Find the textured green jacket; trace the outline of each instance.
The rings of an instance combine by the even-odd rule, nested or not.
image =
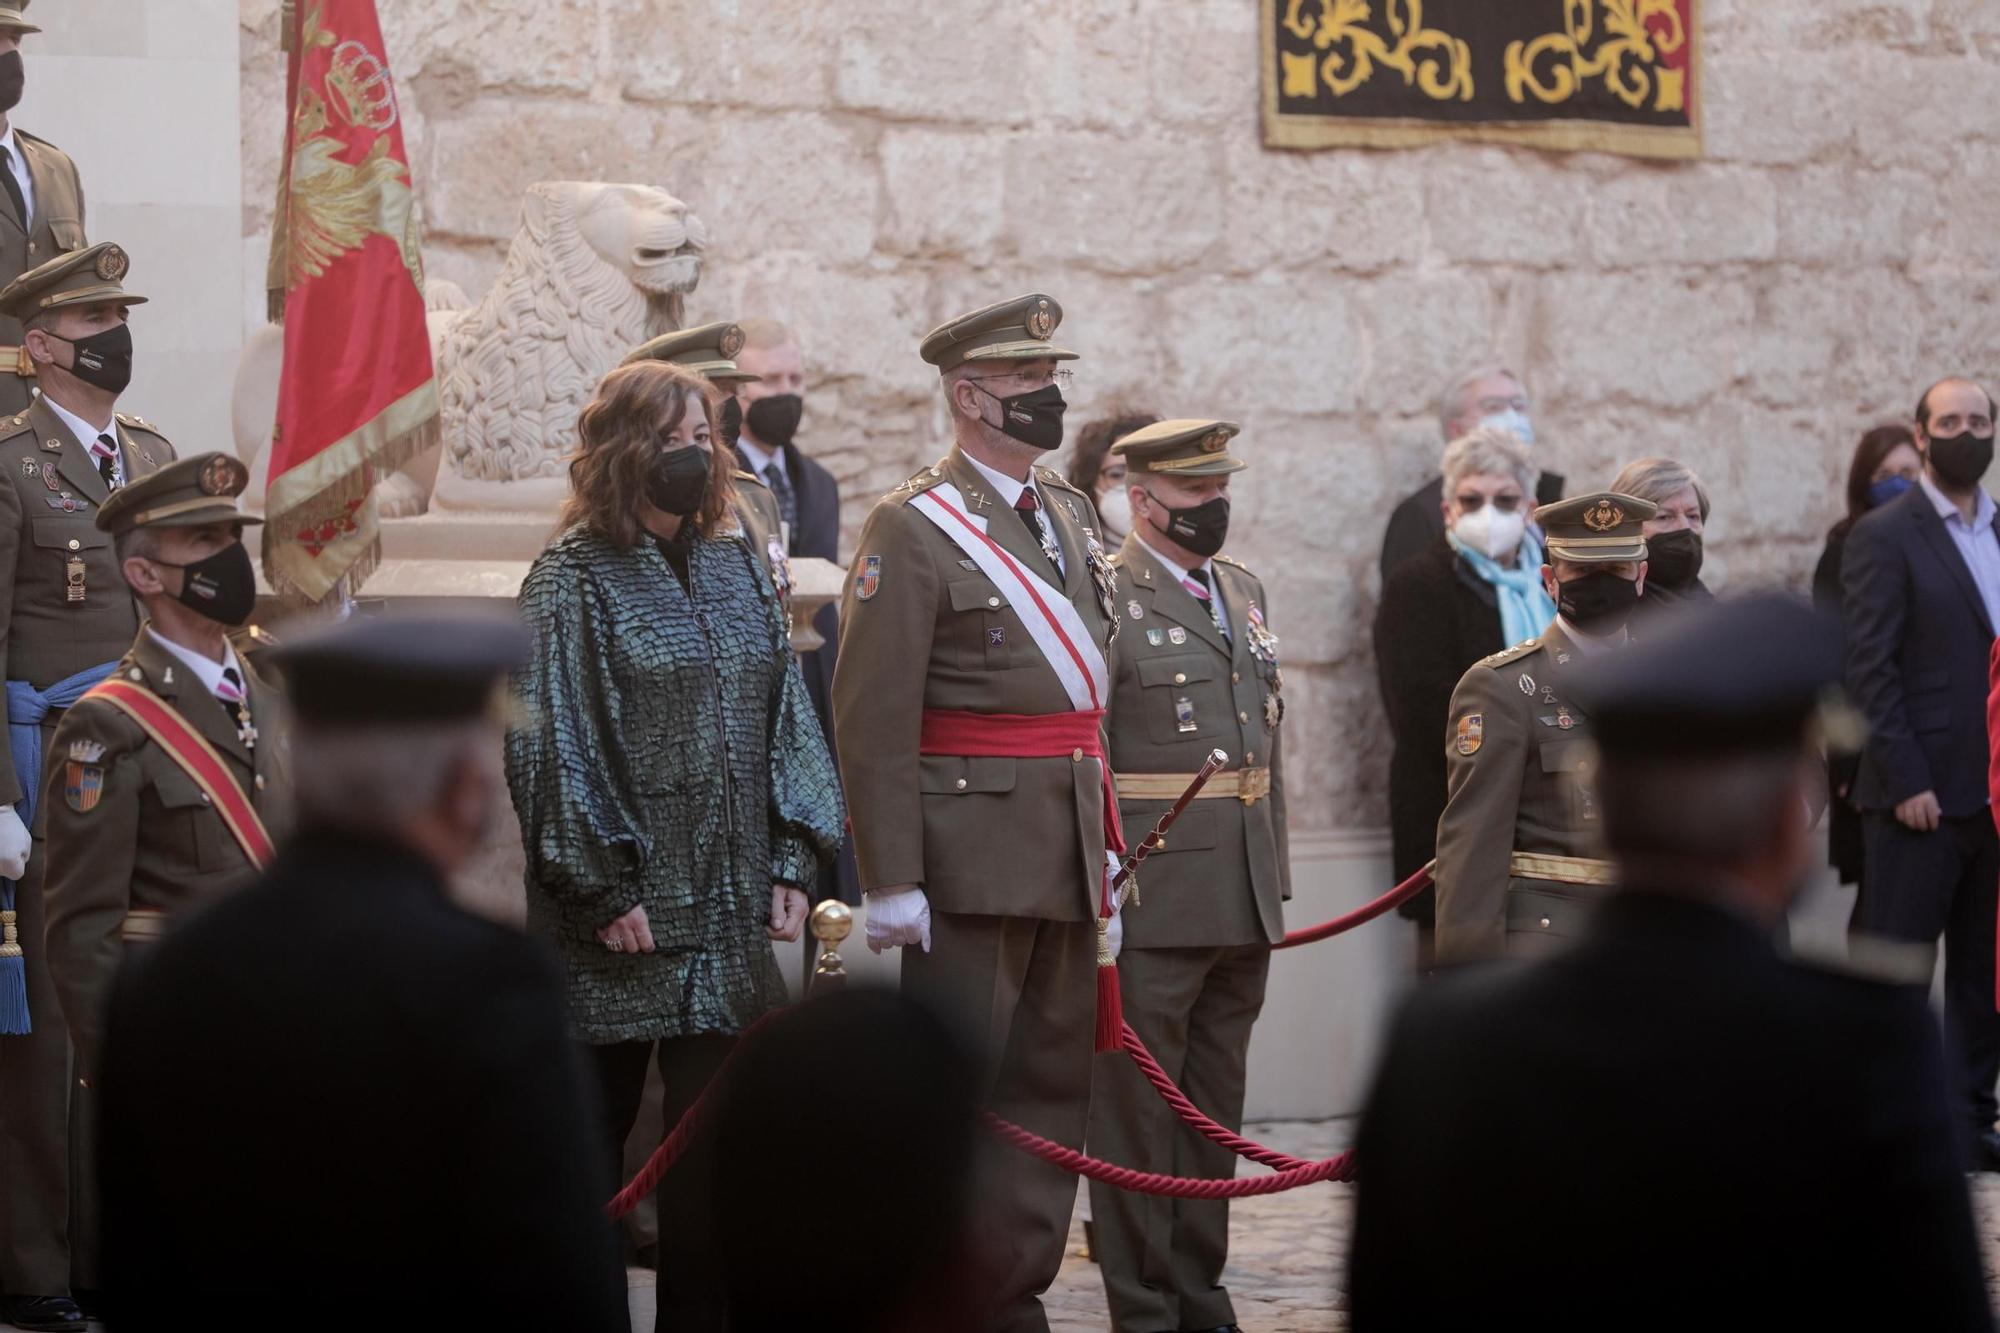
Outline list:
[[[537,559],[521,591],[520,611],[536,642],[534,661],[520,685],[529,716],[508,740],[508,777],[523,835],[530,927],[552,938],[565,964],[574,1031],[596,1044],[742,1029],[786,998],[766,929],[774,880],[807,888],[841,843],[844,814],[835,772],[789,644],[771,583],[741,538],[729,535],[691,541],[688,593],[651,540],[624,552],[579,526],[560,535]],[[597,939],[596,930],[643,903],[658,951],[650,955],[614,954]]]

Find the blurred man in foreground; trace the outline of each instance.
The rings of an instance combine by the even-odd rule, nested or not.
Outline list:
[[[1992,1326],[1937,1029],[1923,987],[1818,970],[1780,957],[1771,936],[1810,870],[1816,845],[1805,820],[1821,698],[1840,674],[1840,631],[1790,599],[1759,595],[1702,612],[1640,653],[1606,655],[1578,668],[1573,685],[1602,749],[1596,788],[1619,883],[1574,948],[1534,965],[1505,964],[1448,975],[1414,996],[1398,1018],[1357,1138],[1361,1170],[1349,1282],[1354,1328],[1677,1329],[1724,1326],[1986,1329]]]
[[[627,1332],[626,1294],[602,1208],[611,1191],[594,1149],[597,1120],[565,1024],[555,961],[517,932],[469,915],[447,898],[446,879],[486,845],[507,799],[501,769],[500,681],[527,656],[526,635],[513,623],[463,615],[352,621],[271,653],[290,689],[299,831],[260,882],[177,926],[122,975],[113,996],[102,1076],[106,1297],[113,1328],[212,1327],[539,1327]]]

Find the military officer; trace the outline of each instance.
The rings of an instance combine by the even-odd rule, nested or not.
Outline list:
[[[85,246],[83,191],[75,163],[57,147],[11,124],[11,113],[23,94],[25,78],[21,38],[41,30],[24,17],[30,0],[0,1],[0,154],[0,260],[0,286],[30,269]],[[36,366],[23,347],[21,315],[0,311],[0,417],[17,413],[28,407]]]
[[[877,502],[863,527],[844,599],[833,711],[872,948],[902,947],[904,988],[934,999],[991,1042],[993,1110],[1048,1138],[1079,1146],[1085,1133],[1094,1037],[1096,918],[1103,903],[1108,827],[1100,723],[1108,692],[1114,574],[1095,537],[1096,515],[1088,497],[1038,462],[1061,443],[1064,400],[1058,363],[1076,356],[1050,342],[1063,312],[1051,297],[1033,293],[978,310],[931,331],[919,354],[939,371],[953,430],[952,450]],[[1076,1190],[1072,1176],[1018,1156],[996,1165],[985,1196],[994,1228],[1004,1236],[994,1330],[1046,1329],[1039,1296],[1058,1271]]]
[[[652,359],[677,364],[704,377],[724,394],[717,408],[718,427],[724,440],[735,452],[742,425],[742,407],[733,390],[742,383],[758,381],[761,377],[740,368],[733,358],[743,347],[744,335],[738,324],[718,322],[661,335],[632,350],[620,364]],[[739,465],[733,472],[736,489],[735,513],[746,540],[779,592],[781,604],[789,608],[790,570],[779,503],[763,480]]]
[[[97,512],[97,526],[116,540],[123,575],[145,608],[146,622],[111,677],[66,712],[56,730],[42,800],[47,830],[47,963],[86,1078],[96,1069],[109,984],[128,947],[158,938],[174,914],[247,883],[267,858],[270,816],[283,791],[282,744],[270,723],[274,695],[255,669],[236,655],[228,635],[254,609],[256,577],[241,537],[244,525],[262,521],[240,513],[236,500],[248,482],[247,468],[232,456],[213,452],[178,461],[120,490]]]
[[[1226,420],[1167,420],[1126,435],[1111,447],[1127,464],[1133,526],[1117,556],[1117,608],[1123,619],[1113,655],[1114,683],[1107,731],[1127,843],[1135,846],[1182,793],[1209,752],[1220,747],[1230,758],[1144,867],[1141,903],[1125,913],[1119,973],[1125,1018],[1184,1091],[1211,1116],[1236,1129],[1241,1123],[1250,1032],[1263,1003],[1272,944],[1283,938],[1283,901],[1290,897],[1280,740],[1282,675],[1264,587],[1246,568],[1220,554],[1230,526],[1229,478],[1248,464],[1228,450],[1239,428]],[[1222,1275],[1227,1252],[1228,1202],[1164,1199],[1091,1183],[1097,1253],[1115,1330],[1138,1333],[1234,1328],[1235,1314]],[[1097,1063],[1089,1135],[1094,1153],[1139,1170],[1225,1179],[1234,1174],[1234,1156],[1186,1128],[1127,1059]]]
[[[1558,607],[1558,617],[1543,634],[1480,661],[1466,672],[1453,694],[1447,733],[1448,800],[1439,822],[1436,867],[1438,960],[1448,964],[1509,952],[1542,952],[1555,940],[1575,935],[1612,874],[1602,857],[1588,714],[1569,694],[1569,676],[1585,657],[1623,645],[1628,620],[1644,592],[1647,550],[1641,527],[1656,506],[1625,494],[1601,492],[1539,507],[1534,519],[1547,535],[1543,582]]]
[[[129,263],[122,248],[107,242],[44,262],[0,289],[0,317],[24,324],[27,354],[38,368],[39,395],[23,410],[0,418],[0,679],[5,679],[4,716],[18,742],[12,763],[0,765],[0,868],[20,876],[16,886],[0,883],[0,907],[16,910],[28,989],[29,1033],[0,1036],[0,1270],[18,1316],[27,1292],[65,1303],[71,1265],[69,1234],[69,1044],[40,950],[44,926],[39,853],[22,870],[16,856],[30,852],[42,758],[61,711],[110,670],[139,630],[139,613],[114,556],[110,538],[92,520],[115,488],[152,472],[175,457],[168,441],[140,419],[116,409],[132,367],[127,312],[145,298],[122,287]]]

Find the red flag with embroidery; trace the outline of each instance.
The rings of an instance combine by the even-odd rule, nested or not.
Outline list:
[[[376,483],[437,439],[438,402],[426,325],[412,183],[396,97],[373,0],[286,0],[289,123],[269,274],[273,312],[284,324],[284,354],[267,489],[263,566],[273,588],[319,602],[343,584],[351,594],[378,561],[380,546],[372,491]]]

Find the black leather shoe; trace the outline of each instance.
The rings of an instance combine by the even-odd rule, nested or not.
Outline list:
[[[68,1297],[48,1296],[17,1296],[5,1302],[6,1319],[17,1328],[32,1333],[85,1333],[86,1321],[78,1305]]]

